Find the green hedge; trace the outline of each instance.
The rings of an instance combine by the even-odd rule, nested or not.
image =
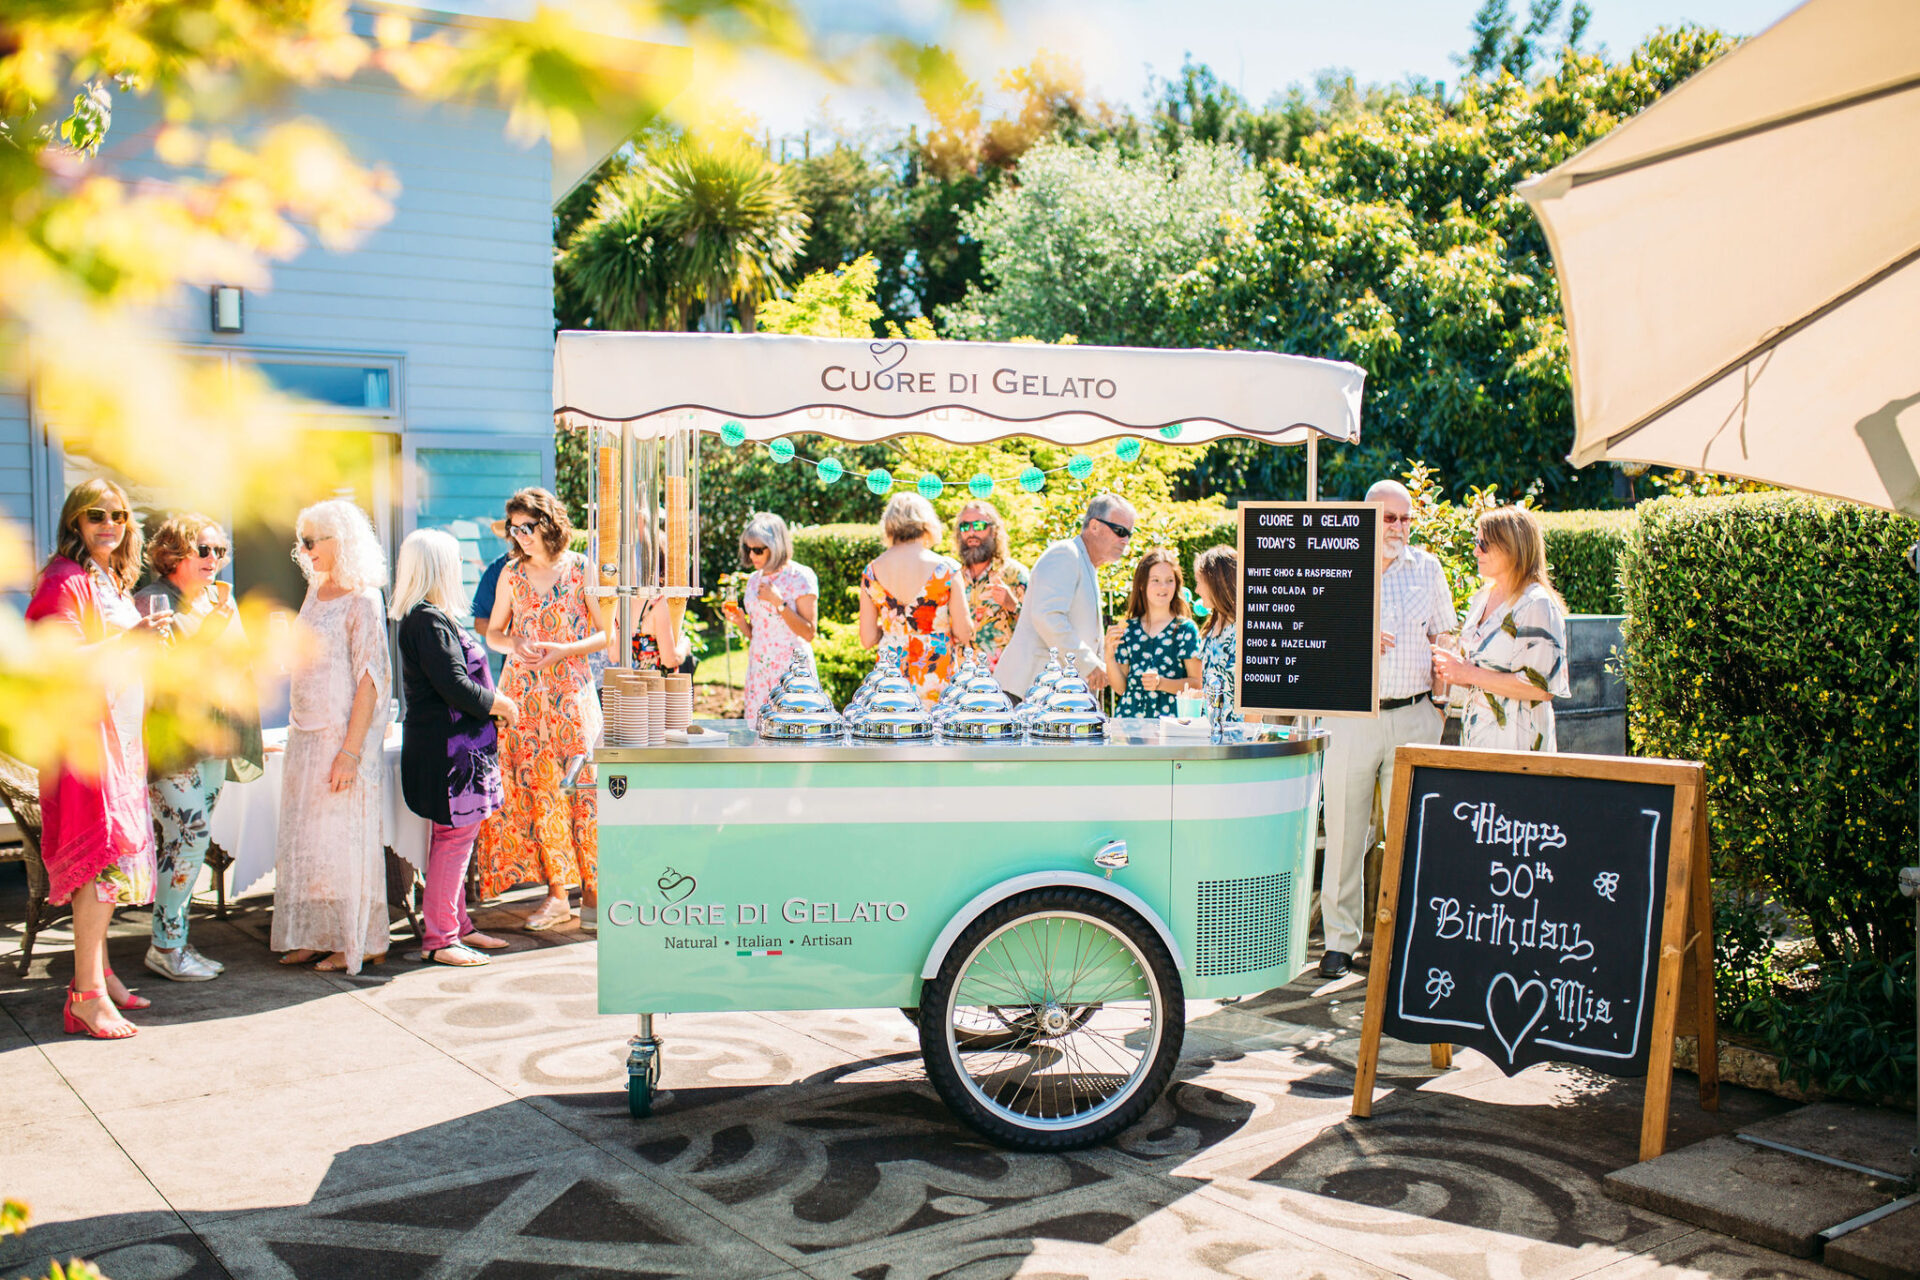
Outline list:
[[[819,585],[819,615],[824,620],[855,622],[858,616],[858,590],[865,567],[886,548],[878,525],[843,523],[791,529],[792,559],[814,571]]]
[[[1800,495],[1768,494],[1729,498],[1665,499],[1644,506],[1624,546],[1619,575],[1626,608],[1625,667],[1632,746],[1640,754],[1702,760],[1707,766],[1717,903],[1717,977],[1722,1015],[1773,1044],[1803,1078],[1822,1085],[1884,1097],[1913,1089],[1913,914],[1897,891],[1897,870],[1911,861],[1916,831],[1915,614],[1920,592],[1903,556],[1920,531],[1908,518]],[[1815,951],[1820,962],[1818,984],[1796,970]],[[1792,933],[1812,944],[1781,949]]]
[[[1550,575],[1571,612],[1586,614],[1617,614],[1624,611],[1619,580],[1619,560],[1635,519],[1634,511],[1569,511],[1539,513],[1544,532]]]

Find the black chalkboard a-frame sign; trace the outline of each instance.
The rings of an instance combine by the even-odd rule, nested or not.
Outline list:
[[[1647,1077],[1640,1158],[1649,1160],[1665,1151],[1675,1029],[1685,997],[1698,1035],[1702,1106],[1718,1106],[1703,766],[1692,762],[1401,746],[1396,765],[1352,1114],[1369,1116],[1381,1035],[1433,1046],[1433,1066],[1449,1066],[1454,1043],[1476,1047],[1508,1075],[1538,1062],[1574,1063],[1614,1077]]]

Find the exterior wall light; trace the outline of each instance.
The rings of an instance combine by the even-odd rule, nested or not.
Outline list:
[[[211,329],[217,333],[241,333],[244,329],[243,302],[244,289],[234,286],[214,286],[211,290]]]

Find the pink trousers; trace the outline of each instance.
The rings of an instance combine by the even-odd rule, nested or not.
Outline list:
[[[476,822],[464,826],[450,827],[433,822],[425,881],[423,908],[425,937],[424,947],[428,952],[451,945],[475,929],[465,904],[465,879],[481,824]]]

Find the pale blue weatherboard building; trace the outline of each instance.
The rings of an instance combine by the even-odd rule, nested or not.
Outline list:
[[[454,525],[468,537],[472,572],[502,549],[487,528],[508,492],[525,485],[554,484],[550,391],[553,336],[551,207],[618,144],[612,135],[559,157],[544,143],[524,147],[508,140],[504,110],[424,105],[405,96],[387,77],[369,74],[350,83],[299,94],[283,110],[322,121],[365,163],[385,165],[400,181],[394,216],[351,252],[333,253],[314,242],[295,260],[275,266],[271,290],[244,293],[242,332],[215,333],[209,296],[200,290],[181,298],[168,319],[175,340],[203,359],[255,362],[273,381],[329,407],[315,425],[351,461],[352,495],[372,513],[391,551],[415,527]],[[92,465],[61,450],[57,425],[44,422],[28,394],[0,387],[0,514],[32,531],[37,555],[48,555],[64,492]],[[304,492],[290,476],[286,511],[265,528],[239,532],[236,583],[297,589],[287,551],[293,510],[329,494]],[[611,40],[608,49],[685,82],[687,51]],[[116,137],[138,136],[146,104],[122,97],[113,122]],[[135,492],[137,505],[165,506],[166,495]]]

